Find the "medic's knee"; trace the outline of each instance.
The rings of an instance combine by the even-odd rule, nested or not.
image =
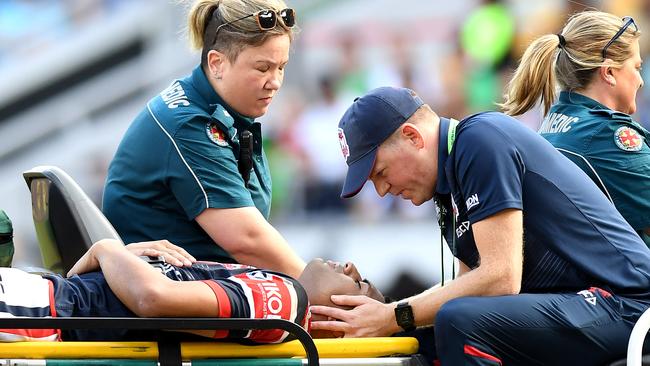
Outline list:
[[[435,324],[436,333],[439,334],[453,332],[460,332],[466,335],[467,334],[471,333],[475,323],[476,315],[481,312],[481,307],[474,303],[475,298],[466,297],[451,300],[444,304],[437,313]]]

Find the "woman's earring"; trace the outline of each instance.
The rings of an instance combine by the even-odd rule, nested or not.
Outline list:
[[[221,74],[217,73],[215,73],[215,77],[217,80],[221,80],[222,78]]]

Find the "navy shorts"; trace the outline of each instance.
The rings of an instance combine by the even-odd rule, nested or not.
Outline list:
[[[57,317],[135,317],[136,315],[123,305],[111,290],[101,272],[92,272],[77,276],[73,276],[67,279],[57,276],[44,276],[52,281],[54,285],[54,297]],[[86,341],[101,340],[108,341],[125,339],[128,330],[122,329],[78,329],[76,330],[62,330],[61,335],[63,340],[82,340]]]
[[[576,293],[550,294],[526,294],[491,297],[467,297],[454,299],[443,305],[437,315],[434,326],[400,334],[417,337],[420,342],[420,351],[433,364],[455,365],[603,365],[625,357],[628,339],[635,322],[650,303],[613,295],[596,287]],[[647,341],[644,346],[649,350]]]

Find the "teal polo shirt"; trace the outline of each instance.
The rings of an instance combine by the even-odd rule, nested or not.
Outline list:
[[[220,98],[209,83],[200,65],[186,78],[177,80],[150,101],[128,128],[109,167],[103,201],[103,211],[125,242],[165,239],[182,247],[198,259],[233,263],[233,258],[196,223],[195,218],[207,208],[225,208],[256,207],[267,220],[270,212],[271,182],[267,159],[262,148],[261,126],[258,122],[237,113]],[[247,187],[238,170],[239,134],[244,129],[251,131],[254,137],[253,167]],[[226,227],[230,222],[214,222],[214,228]]]
[[[601,188],[629,224],[638,232],[650,226],[650,149],[648,145],[648,131],[626,114],[612,110],[592,99],[578,93],[562,91],[557,103],[553,105],[541,126],[539,133],[566,156],[586,172]]]

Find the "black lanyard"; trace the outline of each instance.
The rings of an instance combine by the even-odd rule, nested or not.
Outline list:
[[[444,262],[444,256],[443,233],[446,228],[445,221],[448,211],[445,206],[441,203],[439,199],[434,197],[434,201],[437,207],[438,213],[438,222],[440,230],[440,247],[441,269],[441,286],[444,286],[445,279]],[[459,123],[456,119],[449,119],[449,124],[447,134],[447,150],[448,156],[450,155],[456,138],[456,130]],[[452,230],[451,234],[452,238],[452,243],[451,247],[455,249],[456,243],[456,238],[455,234],[456,228],[456,218],[452,211]],[[452,260],[452,279],[455,278],[455,262]],[[445,169],[439,166],[438,169]]]

